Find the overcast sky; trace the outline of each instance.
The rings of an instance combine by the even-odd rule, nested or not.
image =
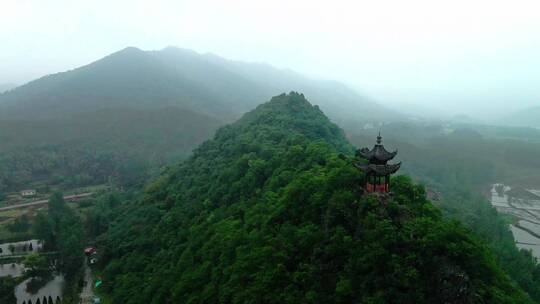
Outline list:
[[[540,104],[540,1],[529,0],[494,1],[470,0],[438,1],[434,0],[378,1],[251,0],[195,1],[167,0],[46,0],[0,0],[0,83],[22,83],[47,74],[71,69],[98,59],[127,46],[135,46],[145,50],[158,49],[171,45],[203,52],[211,52],[227,58],[249,61],[266,62],[278,67],[289,68],[308,75],[342,81],[380,102],[398,104],[419,104],[448,114],[466,112],[478,117],[500,114],[506,111]]]

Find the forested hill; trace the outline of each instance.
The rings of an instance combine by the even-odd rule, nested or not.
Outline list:
[[[158,180],[148,186],[144,196],[134,202],[125,202],[114,209],[97,210],[89,218],[111,217],[106,222],[114,223],[101,235],[103,287],[115,303],[498,303],[530,303],[529,299],[499,267],[485,245],[460,224],[443,220],[439,211],[425,198],[424,189],[403,176],[392,179],[393,196],[363,195],[360,190],[361,174],[339,153],[352,154],[352,148],[339,128],[328,120],[318,107],[310,105],[301,94],[292,93],[275,97],[234,123],[220,129],[213,138],[200,146],[188,160],[171,168]]]
[[[171,47],[158,51],[145,51],[130,47],[76,69],[43,77],[4,93],[0,93],[0,193],[0,200],[10,193],[30,188],[43,192],[52,187],[63,189],[108,183],[123,187],[137,184],[174,159],[185,158],[198,145],[212,136],[216,128],[236,119],[249,110],[273,96],[291,90],[302,90],[343,125],[364,125],[358,122],[398,116],[339,83],[313,80],[290,71],[277,69],[267,65],[230,61],[217,56]]]
[[[531,107],[523,110],[512,113],[503,118],[496,123],[501,123],[518,126],[524,126],[540,128],[540,106],[534,106],[536,107]]]
[[[0,199],[2,194],[40,185],[52,185],[66,189],[77,187],[107,183],[120,186],[137,185],[146,179],[152,171],[179,159],[184,159],[191,154],[192,149],[210,137],[223,122],[212,117],[174,107],[142,110],[127,108],[109,108],[61,118],[33,121],[0,121]]]
[[[230,61],[214,55],[201,54],[188,50],[171,47],[158,51],[145,51],[130,47],[82,67],[69,71],[46,76],[0,95],[0,119],[20,119],[53,118],[111,107],[160,108],[168,106],[174,106],[227,120],[235,119],[272,96],[291,90],[300,90],[309,96],[335,119],[346,121],[359,118],[373,120],[398,116],[395,113],[360,95],[344,85],[335,82],[313,80],[293,72],[274,68],[269,65]]]

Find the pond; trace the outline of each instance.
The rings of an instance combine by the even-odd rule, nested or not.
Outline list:
[[[20,284],[15,287],[15,295],[17,300],[17,304],[27,304],[31,303],[35,304],[39,298],[40,303],[50,303],[51,298],[56,304],[58,298],[59,300],[62,296],[62,291],[65,283],[63,275],[56,275],[42,287],[38,290],[34,292],[30,292],[28,286],[31,279],[27,279]]]
[[[54,275],[42,283],[36,284],[36,280],[27,279],[15,287],[14,292],[17,300],[16,304],[35,304],[39,301],[40,304],[56,303],[62,297],[62,293],[65,281],[63,275]],[[28,241],[15,242],[0,244],[0,256],[5,257],[11,255],[23,255],[33,252],[37,252],[42,249],[42,244],[37,240],[26,240]],[[21,277],[25,270],[23,263],[8,263],[4,264],[0,264],[0,277],[8,276],[17,277]]]
[[[10,276],[14,277],[18,277],[22,275],[24,270],[24,266],[22,264],[18,263],[10,263],[6,264],[1,264],[0,267],[0,277]]]
[[[7,243],[0,244],[0,256],[3,256],[15,254],[15,255],[20,254],[24,254],[41,250],[42,244],[37,240],[33,239],[24,241]]]
[[[52,299],[55,304],[57,299],[62,297],[62,292],[64,285],[64,277],[61,275],[55,275],[49,279],[46,283],[32,291],[32,286],[31,279],[27,279],[15,287],[15,295],[17,300],[17,304],[23,304],[36,303],[39,298],[41,303],[49,303],[49,299]],[[24,273],[24,266],[19,263],[10,263],[6,264],[0,265],[0,277],[6,276],[19,277]],[[46,302],[44,300],[45,297]]]

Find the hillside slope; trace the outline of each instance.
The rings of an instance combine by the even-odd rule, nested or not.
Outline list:
[[[114,181],[122,186],[131,185],[147,178],[150,171],[170,163],[172,161],[186,158],[195,147],[211,136],[223,122],[212,117],[174,107],[142,110],[127,108],[112,108],[55,119],[31,121],[0,121],[0,194],[34,187],[60,185],[64,189],[81,186],[100,184]]]
[[[93,111],[57,119],[29,121],[0,121],[0,151],[4,151],[27,146],[52,145],[62,144],[71,145],[112,145],[128,149],[136,150],[142,153],[150,149],[157,151],[178,146],[173,153],[187,155],[191,149],[206,140],[223,122],[212,117],[187,110],[171,107],[143,110],[119,107]]]
[[[131,107],[140,109],[159,108],[166,106],[178,106],[192,111],[209,114],[233,115],[228,105],[222,103],[219,97],[213,94],[203,85],[189,78],[187,73],[180,73],[172,67],[148,53],[135,48],[127,48],[88,65],[66,72],[49,75],[31,82],[12,91],[0,95],[0,119],[21,119],[54,118],[112,107]]]
[[[510,281],[497,265],[484,245],[459,224],[443,220],[439,212],[426,198],[422,187],[414,185],[404,176],[392,179],[393,196],[363,195],[360,189],[361,174],[337,153],[352,153],[352,148],[339,128],[328,120],[318,108],[310,105],[303,95],[292,93],[275,97],[234,123],[219,130],[213,139],[202,144],[187,161],[170,168],[164,176],[149,186],[144,197],[134,202],[126,202],[115,209],[111,225],[101,238],[104,291],[117,303],[531,303],[530,299]]]
[[[335,82],[313,80],[292,72],[278,69],[265,65],[231,61],[212,55],[203,55],[187,50],[171,47],[158,51],[144,51],[131,47],[117,52],[90,64],[73,70],[43,77],[4,94],[0,94],[0,119],[24,119],[51,118],[97,110],[110,107],[160,108],[166,106],[177,106],[181,108],[224,119],[232,120],[272,96],[292,90],[301,90],[324,110],[329,112],[332,118],[340,120],[363,119],[375,120],[398,116],[396,114],[365,98],[343,85]]]

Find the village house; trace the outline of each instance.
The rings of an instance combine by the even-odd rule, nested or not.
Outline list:
[[[21,192],[21,196],[24,197],[32,197],[36,195],[37,191],[33,189],[28,189],[26,190],[22,190]]]

